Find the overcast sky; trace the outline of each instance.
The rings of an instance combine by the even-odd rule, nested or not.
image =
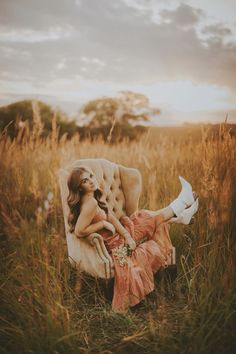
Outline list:
[[[229,122],[236,122],[236,0],[191,0],[185,1],[169,0],[6,0],[0,0],[0,106],[25,98],[37,98],[60,108],[70,114],[75,114],[85,101],[103,96],[116,96],[119,91],[128,90],[145,94],[150,100],[151,105],[159,107],[162,113],[153,119],[154,124],[162,125],[179,124],[184,121],[196,122],[201,121],[219,122],[224,120],[226,113],[229,113]]]

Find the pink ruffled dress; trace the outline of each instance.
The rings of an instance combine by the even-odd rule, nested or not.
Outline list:
[[[172,245],[169,233],[170,225],[164,221],[163,215],[156,215],[152,210],[140,209],[129,216],[122,216],[119,221],[131,235],[138,245],[130,254],[126,255],[125,239],[118,232],[113,235],[110,230],[104,229],[97,231],[103,237],[105,245],[114,262],[114,291],[112,303],[112,309],[116,312],[125,313],[129,306],[134,306],[144,299],[147,294],[154,290],[154,274],[162,267],[166,267],[167,260],[171,253]],[[97,212],[91,223],[95,223],[101,220],[107,220],[107,216],[104,210],[98,207]]]

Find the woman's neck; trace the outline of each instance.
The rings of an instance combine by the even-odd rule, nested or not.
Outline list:
[[[88,200],[92,198],[94,198],[94,192],[92,191],[93,192],[89,192],[83,195],[81,199],[83,201],[81,202],[86,202]]]

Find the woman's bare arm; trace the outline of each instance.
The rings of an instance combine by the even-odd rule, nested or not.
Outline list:
[[[108,217],[108,221],[113,224],[117,232],[121,235],[126,239],[131,236],[129,233],[120,222],[116,216],[109,210]]]
[[[136,248],[136,244],[135,241],[130,234],[124,227],[112,212],[109,211],[108,214],[108,221],[115,227],[117,232],[124,237],[124,238],[131,249],[132,250],[134,250]]]
[[[97,202],[95,199],[91,199],[84,205],[77,220],[75,227],[75,231],[74,232],[77,237],[84,237],[89,235],[94,232],[101,230],[104,226],[104,224],[103,220],[100,221],[96,223],[91,224],[92,221],[96,213],[97,207]]]

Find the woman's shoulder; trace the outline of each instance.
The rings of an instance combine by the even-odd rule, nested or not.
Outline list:
[[[82,209],[86,210],[89,210],[97,208],[98,203],[96,199],[93,197],[89,197],[91,198],[86,198],[88,199],[84,200],[81,206],[81,211]]]

